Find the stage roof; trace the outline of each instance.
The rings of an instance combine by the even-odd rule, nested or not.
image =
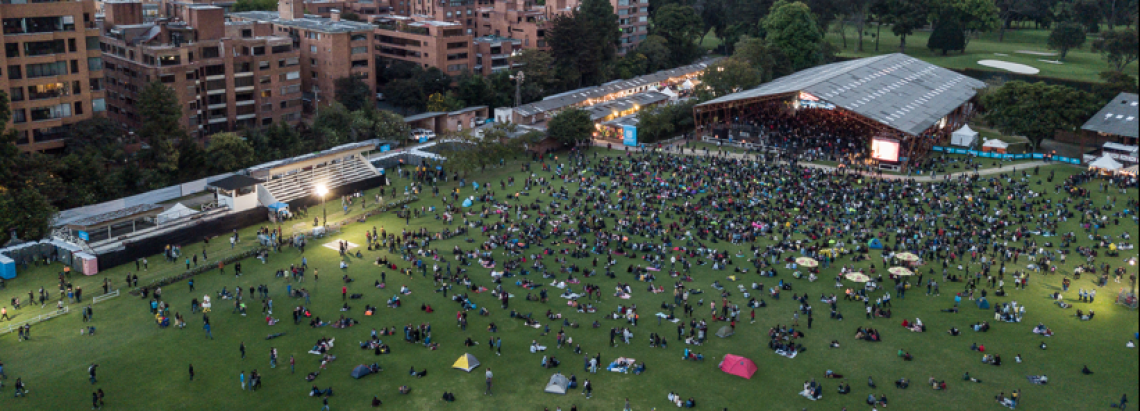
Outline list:
[[[1140,116],[1140,108],[1138,102],[1138,95],[1133,93],[1121,93],[1084,124],[1081,129],[1108,134],[1137,138],[1140,131],[1140,125],[1137,121],[1137,117]]]
[[[163,211],[164,207],[160,205],[152,204],[142,204],[104,213],[90,216],[68,223],[68,225],[81,228],[104,225],[117,222],[131,218],[137,217],[154,216],[159,214]]]
[[[254,186],[263,182],[263,180],[242,175],[235,174],[220,180],[208,183],[208,186],[219,188],[225,190],[235,190],[246,187]]]
[[[700,104],[698,108],[716,104],[790,93],[805,92],[835,105],[911,135],[918,135],[976,95],[976,90],[985,87],[983,82],[903,54],[896,53],[835,63],[812,68],[779,78],[753,89],[731,94]]]

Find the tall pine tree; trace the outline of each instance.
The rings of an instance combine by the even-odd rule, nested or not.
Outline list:
[[[150,145],[150,149],[146,156],[151,167],[157,171],[169,182],[181,180],[177,177],[179,162],[175,142],[189,137],[181,125],[182,116],[181,105],[177,100],[174,90],[156,80],[146,85],[140,93],[137,102],[142,123],[139,129],[139,137]]]

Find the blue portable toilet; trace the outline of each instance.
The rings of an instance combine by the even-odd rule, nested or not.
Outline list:
[[[876,239],[872,239],[868,244],[868,248],[875,250],[882,250],[883,246],[880,240]]]
[[[0,278],[7,280],[14,279],[16,276],[16,265],[14,260],[4,255],[0,255]]]

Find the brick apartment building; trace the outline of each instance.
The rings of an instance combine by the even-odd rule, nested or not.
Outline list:
[[[340,12],[331,12],[328,18],[304,14],[304,4],[299,0],[280,0],[278,12],[257,11],[233,13],[228,16],[233,21],[259,22],[267,24],[275,35],[291,37],[293,48],[300,51],[301,87],[307,105],[328,106],[335,98],[335,80],[343,77],[354,76],[363,80],[371,90],[376,90],[375,61],[373,54],[373,33],[376,26],[368,23],[340,20]]]
[[[373,22],[375,29],[373,37],[375,55],[381,59],[405,61],[421,65],[423,68],[436,67],[452,77],[475,69],[476,61],[473,46],[473,37],[461,23],[430,20],[425,16],[408,17],[388,15],[374,17]]]
[[[5,52],[0,58],[0,89],[7,93],[11,103],[12,117],[8,127],[17,131],[17,146],[24,151],[59,150],[63,145],[72,124],[87,119],[105,110],[103,83],[103,63],[99,49],[99,32],[95,25],[96,3],[91,1],[47,2],[7,0],[0,3]]]
[[[108,116],[134,130],[142,124],[137,105],[139,93],[151,82],[160,81],[175,91],[183,117],[181,124],[192,136],[201,138],[214,133],[266,126],[275,122],[297,123],[301,120],[302,103],[300,54],[289,37],[275,34],[269,24],[250,22],[226,23],[223,8],[210,5],[194,5],[180,8],[183,15],[145,24],[142,5],[138,0],[119,0],[105,3],[102,41],[105,63]]]

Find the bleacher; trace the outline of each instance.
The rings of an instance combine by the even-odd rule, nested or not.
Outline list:
[[[317,186],[323,185],[329,190],[380,175],[379,171],[358,153],[347,158],[341,157],[323,165],[315,166],[307,170],[303,169],[297,170],[275,178],[271,178],[262,184],[277,201],[286,202],[314,194]]]

